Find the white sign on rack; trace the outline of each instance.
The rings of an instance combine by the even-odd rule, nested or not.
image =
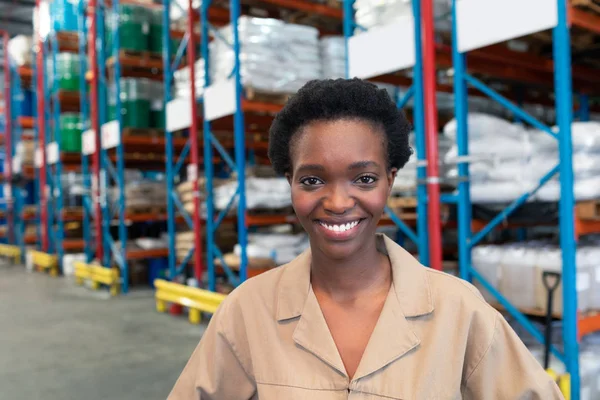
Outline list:
[[[197,165],[195,164],[188,164],[187,169],[187,180],[189,181],[193,181],[198,179],[198,172]]]
[[[37,168],[41,168],[41,167],[43,163],[43,153],[41,149],[40,148],[36,148],[34,156],[34,166]]]
[[[96,144],[94,130],[89,129],[91,130],[86,130],[82,135],[82,154],[85,155],[90,155],[95,153],[96,149]]]
[[[456,0],[456,10],[458,42],[458,48],[461,53],[469,51],[552,28],[556,27],[558,20],[557,0],[504,0],[500,1],[494,0]]]
[[[192,125],[192,117],[191,112],[190,99],[177,98],[167,103],[166,112],[166,125],[167,131],[171,132],[188,128]]]
[[[59,152],[58,143],[56,142],[52,142],[47,145],[46,152],[46,159],[47,163],[52,165],[53,164],[57,163],[59,159]]]
[[[402,16],[398,21],[384,26],[372,28],[368,31],[360,33],[351,37],[348,42],[349,77],[356,77],[366,79],[412,67],[415,63],[414,16]]]
[[[120,144],[120,134],[119,123],[117,120],[113,120],[102,125],[101,130],[101,145],[103,149],[110,149],[116,147]]]
[[[10,199],[12,196],[11,186],[8,184],[4,184],[3,188],[4,194],[4,196],[8,199]]]
[[[235,78],[231,78],[225,81],[215,83],[206,88],[204,94],[204,115],[206,119],[210,121],[226,116],[234,114],[237,110],[236,95],[236,85]]]

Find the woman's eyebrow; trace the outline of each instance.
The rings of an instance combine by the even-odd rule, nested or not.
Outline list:
[[[299,167],[297,171],[298,172],[313,171],[317,170],[318,171],[324,171],[325,169],[323,165],[317,164],[304,164],[300,166]]]
[[[359,161],[351,164],[348,168],[350,170],[360,169],[364,169],[369,167],[373,167],[378,168],[379,164],[373,161]]]

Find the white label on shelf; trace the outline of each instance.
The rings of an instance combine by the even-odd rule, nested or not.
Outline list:
[[[234,114],[237,108],[236,104],[236,83],[234,77],[225,81],[219,82],[209,86],[205,89],[204,98],[204,115],[207,120],[211,121],[223,117]]]
[[[590,273],[578,272],[576,276],[576,288],[577,292],[580,292],[588,290],[590,286]]]
[[[43,153],[41,149],[40,148],[36,148],[34,158],[34,165],[36,168],[40,168],[42,166],[43,160]]]
[[[16,145],[16,152],[15,150],[16,155],[22,155],[24,151],[24,146],[22,142],[21,142]]]
[[[548,29],[554,28],[558,22],[557,0],[505,0],[501,1],[493,0],[456,0],[456,13],[458,32],[458,48],[460,52],[465,52]]]
[[[12,163],[12,172],[16,174],[22,173],[21,172],[21,168],[22,164],[21,157],[20,155],[17,155],[13,158]]]
[[[349,73],[351,78],[356,77],[365,79],[415,66],[414,16],[405,16],[393,23],[384,26],[373,28],[366,32],[359,33],[348,40],[348,51]]]
[[[90,155],[95,153],[96,149],[96,143],[94,131],[90,129],[91,130],[86,130],[82,135],[82,154],[85,155]]]
[[[101,130],[101,145],[103,149],[110,149],[116,147],[120,144],[120,134],[119,123],[117,120],[113,120],[102,125]]]
[[[8,199],[12,198],[11,187],[9,184],[4,184],[3,188],[4,194],[4,196]]]
[[[56,142],[52,142],[47,145],[46,152],[46,160],[48,164],[54,164],[58,162],[59,158],[59,152],[58,143]]]
[[[189,181],[193,181],[198,179],[198,172],[197,165],[195,164],[188,164],[187,169],[187,180]]]
[[[190,128],[192,121],[190,99],[177,98],[167,103],[166,112],[166,127],[167,131],[171,132],[183,129]]]

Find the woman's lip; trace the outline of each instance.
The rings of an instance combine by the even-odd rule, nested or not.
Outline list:
[[[325,221],[317,220],[315,222],[319,231],[326,237],[330,239],[337,240],[346,240],[350,239],[357,234],[362,225],[364,218],[359,218],[346,223],[358,221],[357,225],[345,231],[337,231],[331,230],[323,226],[322,222],[325,223]],[[330,225],[344,225],[342,224],[327,224]]]

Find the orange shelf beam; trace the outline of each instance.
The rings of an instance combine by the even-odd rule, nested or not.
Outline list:
[[[36,244],[37,242],[37,236],[34,234],[30,234],[32,235],[26,235],[24,238],[25,245],[26,244]]]
[[[598,314],[580,316],[578,327],[578,333],[580,337],[584,336],[588,334],[600,331],[600,313],[596,313]]]
[[[335,8],[321,4],[311,3],[304,0],[260,0],[261,3],[272,5],[283,8],[305,12],[311,14],[315,14],[341,20],[343,17],[343,10],[340,8]]]
[[[165,249],[160,249],[138,250],[131,250],[127,251],[127,257],[126,255],[127,260],[137,260],[155,258],[159,258],[168,257],[169,253],[169,249],[163,248]]]
[[[85,247],[85,243],[83,239],[65,239],[63,242],[63,249],[66,251],[80,251],[84,249]]]
[[[585,10],[570,6],[569,9],[569,21],[571,25],[584,29],[597,34],[600,34],[600,15],[591,13]]]
[[[24,129],[33,129],[34,127],[34,118],[32,117],[27,117],[21,116],[23,117],[19,117],[18,121],[20,126]],[[30,135],[22,135],[25,136],[32,136]],[[25,137],[22,138],[27,140]],[[30,140],[33,138],[29,139]]]
[[[22,66],[18,67],[17,72],[20,78],[24,80],[31,80],[33,76],[33,71],[31,67],[29,66]]]

